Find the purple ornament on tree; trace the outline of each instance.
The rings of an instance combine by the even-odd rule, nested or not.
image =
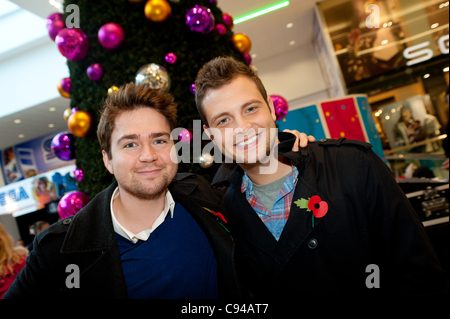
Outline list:
[[[196,6],[190,9],[187,13],[185,18],[186,23],[191,31],[195,32],[208,33],[212,31],[214,27],[215,21],[214,17],[210,9],[203,6],[196,5]]]
[[[72,61],[77,61],[82,59],[86,56],[89,46],[89,42],[88,38],[84,32],[80,29],[70,28],[63,28],[58,34],[55,39],[55,42],[61,54],[69,60]]]
[[[77,180],[80,181],[83,179],[84,174],[83,170],[76,167],[73,172],[74,172],[74,175]]]
[[[190,91],[194,96],[195,94],[195,84],[196,83],[190,85]]]
[[[84,207],[89,201],[89,197],[81,191],[72,191],[65,194],[60,200],[57,207],[58,214],[61,219],[65,219],[66,218],[74,215]]]
[[[192,134],[189,130],[185,129],[184,129],[179,133],[178,137],[179,141],[184,144],[189,144],[191,142],[192,138]]]
[[[96,63],[91,65],[87,68],[87,75],[89,79],[93,81],[97,81],[100,80],[103,74],[103,69],[100,64]]]
[[[271,98],[273,102],[275,111],[276,119],[276,121],[278,121],[282,119],[287,115],[288,111],[288,104],[287,102],[282,96],[278,95],[270,95]]]
[[[107,23],[100,28],[98,32],[98,38],[100,43],[105,49],[110,50],[114,50],[118,48],[123,42],[125,38],[125,34],[123,28],[117,24],[113,23]]]
[[[47,28],[49,36],[54,42],[57,35],[62,29],[66,28],[65,22],[62,20],[56,20],[52,21],[48,19],[47,20]]]
[[[177,56],[173,53],[168,53],[165,57],[166,62],[171,63],[169,64],[174,64],[177,60]]]
[[[233,29],[234,25],[233,19],[232,16],[227,13],[223,13],[222,16],[222,18],[224,22],[229,28],[230,30]]]
[[[71,113],[74,114],[77,112],[78,112],[78,108],[75,107],[71,109]]]
[[[75,149],[74,142],[74,134],[63,132],[58,134],[52,139],[51,146],[51,150],[54,155],[60,159],[64,161],[69,161],[75,158],[75,154],[74,149]]]
[[[65,77],[67,78],[63,78],[60,83],[61,83],[61,87],[64,92],[71,93],[71,81],[70,77]]]
[[[250,54],[246,54],[245,53],[244,58],[246,61],[248,65],[250,65],[252,61],[251,55]]]
[[[226,27],[222,24],[217,24],[216,26],[215,24],[214,31],[217,35],[222,36],[226,34]]]

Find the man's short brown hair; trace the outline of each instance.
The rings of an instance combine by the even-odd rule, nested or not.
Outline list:
[[[203,110],[203,100],[210,89],[217,89],[229,83],[237,77],[241,75],[249,78],[254,81],[266,103],[267,103],[267,92],[258,76],[255,73],[249,66],[230,57],[217,57],[205,64],[198,73],[195,83],[195,97],[196,105],[202,121],[208,128],[209,126]]]
[[[97,136],[102,150],[106,152],[109,158],[112,159],[111,148],[111,136],[115,126],[115,119],[121,114],[126,111],[130,111],[141,108],[153,108],[165,117],[170,127],[171,132],[177,125],[177,107],[172,95],[164,93],[160,90],[148,88],[146,84],[139,84],[129,83],[119,88],[117,92],[109,94],[100,110],[101,116],[97,129]]]

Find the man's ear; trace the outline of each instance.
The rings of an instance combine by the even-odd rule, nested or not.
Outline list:
[[[114,174],[111,162],[107,154],[103,149],[102,151],[103,161],[105,166],[110,173],[114,175]]]
[[[272,98],[269,96],[268,95],[267,100],[271,114],[274,121],[276,121],[276,115],[273,102]]]
[[[203,128],[208,137],[212,140],[215,145],[217,145],[214,139],[214,137],[211,133],[210,129],[205,125],[203,125]]]

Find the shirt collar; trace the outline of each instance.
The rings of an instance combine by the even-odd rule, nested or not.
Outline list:
[[[251,193],[253,188],[253,184],[251,180],[246,173],[245,171],[242,177],[241,192],[243,193],[247,191],[248,189],[247,193]],[[291,164],[292,173],[292,182],[290,182],[290,184],[291,185],[295,185],[297,181],[299,172],[298,173],[298,169],[295,167],[296,166]],[[290,186],[288,191],[289,191],[294,187]],[[288,177],[287,181],[288,180],[290,181],[289,177]]]
[[[122,226],[116,219],[113,210],[113,202],[115,198],[119,195],[119,189],[117,186],[112,195],[110,203],[110,208],[114,231],[123,237],[135,243],[140,240],[146,241],[154,230],[163,223],[165,219],[170,211],[171,217],[173,218],[175,203],[171,194],[169,190],[166,191],[164,209],[155,221],[151,229],[144,230],[137,234],[134,234]]]

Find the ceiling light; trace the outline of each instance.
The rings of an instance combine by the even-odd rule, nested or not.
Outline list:
[[[426,74],[422,77],[425,79],[430,77],[430,74]]]
[[[21,121],[20,119],[16,119],[15,118],[14,123],[18,124],[22,122]]]
[[[293,27],[294,24],[293,23],[289,23],[286,25],[286,29],[287,27],[288,29]]]
[[[295,40],[291,41],[290,40],[289,45],[291,45],[291,46],[295,44],[295,41],[293,41]]]
[[[56,125],[52,124],[49,124],[48,127],[50,128],[52,128]]]
[[[252,54],[251,55],[251,56],[253,59],[257,57],[257,55],[258,54],[254,53]]]
[[[234,25],[241,23],[260,16],[271,12],[285,7],[289,5],[289,1],[281,1],[283,2],[278,3],[266,8],[257,11],[241,17],[234,19]]]
[[[18,136],[19,138],[23,138],[26,136],[23,134],[19,134]]]
[[[57,109],[54,107],[50,107],[49,110],[51,112],[53,112]]]
[[[382,40],[381,43],[381,45],[384,45],[388,43],[388,40]]]
[[[443,70],[443,72],[448,72],[449,71],[449,67],[445,67]]]
[[[439,26],[439,23],[435,23],[431,25],[430,28],[433,29]]]

